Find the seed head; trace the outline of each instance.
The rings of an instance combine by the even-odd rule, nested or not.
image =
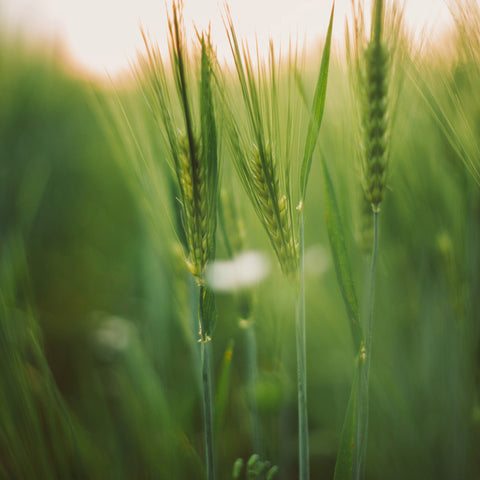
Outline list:
[[[370,42],[365,52],[365,67],[363,113],[364,155],[363,163],[365,196],[372,205],[374,210],[378,210],[383,199],[386,182],[386,170],[388,158],[387,147],[387,87],[388,57],[386,49],[381,42],[375,40]]]
[[[386,8],[383,0],[372,0],[373,5],[371,29],[369,36],[366,31],[365,14],[361,0],[352,0],[353,12],[353,26],[346,29],[347,39],[347,57],[353,74],[352,81],[352,88],[357,100],[360,127],[359,131],[361,148],[360,152],[363,187],[366,199],[374,211],[379,211],[385,192],[389,151],[390,121],[394,114],[398,91],[392,83],[399,79],[394,74],[397,70],[398,45],[404,36],[402,25],[402,14],[392,5]]]
[[[199,141],[195,139],[193,149],[189,144],[188,140],[184,135],[179,142],[179,157],[178,166],[180,170],[179,174],[184,213],[184,226],[186,234],[189,253],[187,264],[189,271],[196,277],[198,282],[202,283],[207,263],[209,259],[209,229],[208,200],[206,196],[206,174]]]
[[[295,244],[289,211],[289,203],[286,195],[279,196],[279,184],[275,168],[274,159],[270,147],[266,145],[262,156],[259,149],[255,145],[250,164],[250,171],[252,182],[252,192],[263,224],[266,230],[281,266],[282,270],[285,274],[290,275],[296,271],[297,261],[297,249]]]

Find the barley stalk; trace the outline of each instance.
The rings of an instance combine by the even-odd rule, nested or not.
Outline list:
[[[307,391],[306,358],[306,331],[305,318],[306,314],[305,303],[304,255],[304,227],[303,212],[300,212],[300,250],[299,273],[299,290],[297,295],[296,316],[296,340],[297,362],[297,388],[298,404],[299,446],[299,479],[310,479],[309,457],[308,424]]]
[[[198,100],[198,109],[193,106],[188,52],[185,46],[181,2],[174,2],[169,20],[169,42],[171,63],[181,119],[176,119],[170,93],[171,86],[167,78],[166,69],[157,45],[150,45],[144,33],[146,56],[140,58],[140,67],[136,73],[151,110],[158,119],[170,153],[170,164],[177,182],[183,229],[185,235],[184,252],[186,265],[198,285],[199,297],[197,318],[201,347],[203,402],[206,471],[208,480],[215,480],[214,435],[213,431],[214,415],[214,402],[212,397],[211,338],[215,323],[215,302],[213,293],[205,282],[205,274],[208,265],[215,255],[216,209],[218,181],[218,147],[212,87],[213,65],[213,51],[208,34],[197,34],[200,45],[200,63],[198,88],[196,92]]]
[[[370,217],[373,211],[373,236],[371,250],[370,266],[366,284],[367,286],[363,311],[363,323],[364,339],[361,343],[357,358],[357,375],[354,385],[356,395],[352,468],[352,479],[359,480],[365,478],[365,469],[367,446],[369,407],[369,382],[371,358],[375,291],[375,280],[379,238],[379,218],[380,206],[385,193],[388,158],[388,118],[389,98],[388,85],[390,80],[389,71],[389,52],[383,37],[384,15],[384,0],[375,0],[373,5],[372,24],[370,38],[366,47],[360,45],[364,18],[361,9],[355,11],[355,32],[354,45],[356,53],[355,68],[360,86],[356,93],[361,96],[360,105],[360,116],[363,148],[361,152],[364,196],[371,207]],[[366,226],[372,224],[364,214],[362,222]]]
[[[297,108],[294,102],[300,103],[298,97],[294,100],[291,92],[297,70],[297,51],[294,59],[291,51],[288,65],[286,98],[288,106],[284,115],[280,116],[278,74],[281,65],[275,54],[271,43],[268,64],[257,57],[257,68],[254,67],[247,45],[240,48],[228,8],[226,26],[242,95],[247,128],[240,126],[237,117],[239,109],[226,102],[231,113],[228,117],[230,146],[240,178],[259,219],[265,229],[282,271],[286,277],[293,281],[297,300],[296,311],[296,338],[299,442],[299,472],[301,480],[309,480],[309,450],[306,369],[305,286],[304,282],[303,255],[304,241],[303,206],[311,163],[323,115],[326,93],[333,15],[332,9],[326,43],[307,128],[300,129],[299,124],[295,124]],[[299,200],[294,203],[291,185],[291,157],[297,156],[301,160],[301,152],[293,148],[301,143],[294,135],[306,132],[302,161],[298,163]],[[280,125],[281,120],[285,120],[283,132]]]
[[[366,257],[370,256],[372,248],[374,233],[371,202],[368,201],[363,190],[362,190],[360,195],[358,212],[359,216],[357,228],[357,242],[363,255]]]
[[[205,447],[205,451],[207,480],[215,480],[216,476],[215,459],[214,427],[214,400],[212,390],[212,354],[211,350],[212,346],[212,342],[201,340],[201,347],[202,375],[203,394],[202,398],[203,402],[204,427]],[[205,328],[204,323],[206,319],[204,317],[206,311],[205,306],[207,294],[203,285],[199,286],[199,299],[200,334]]]
[[[368,289],[365,310],[365,341],[362,345],[359,354],[358,362],[360,362],[359,389],[358,393],[359,397],[355,431],[355,443],[357,446],[354,456],[353,469],[353,479],[363,479],[365,476],[365,469],[367,446],[368,429],[369,407],[369,383],[373,326],[375,291],[375,280],[378,251],[379,237],[379,210],[373,212],[374,224],[374,235],[368,281]]]

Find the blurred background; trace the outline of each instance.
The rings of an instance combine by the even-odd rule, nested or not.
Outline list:
[[[117,2],[2,1],[0,11],[0,479],[204,479],[201,397],[199,393],[197,336],[190,322],[193,289],[172,228],[163,212],[173,209],[164,182],[163,145],[139,91],[126,72],[140,45],[139,20],[165,48],[166,29],[163,3]],[[480,188],[448,141],[412,75],[406,75],[396,113],[388,191],[381,214],[381,246],[378,270],[367,479],[479,479],[480,471],[477,455],[480,438],[479,357]],[[312,266],[307,279],[307,346],[312,478],[332,478],[339,438],[353,374],[353,352],[347,318],[332,265],[325,226],[321,171],[314,161],[305,213],[308,264]],[[255,323],[257,332],[259,377],[256,389],[265,458],[280,468],[279,479],[296,479],[296,372],[294,343],[294,300],[269,251],[266,237],[237,184],[233,181],[245,227],[247,248],[261,251],[270,259],[271,271],[255,288]],[[327,156],[341,208],[359,295],[362,291],[364,271],[360,193],[355,162],[356,142],[342,42],[344,20],[348,2],[337,2],[336,41],[320,143]],[[236,458],[247,459],[253,453],[248,400],[245,335],[237,314],[238,295],[227,291],[217,294],[218,321],[215,333],[214,366],[217,385],[220,479],[229,479]],[[406,9],[407,22],[425,44],[449,44],[453,52],[444,58],[435,48],[420,51],[414,42],[415,66],[447,112],[451,108],[450,89],[469,108],[451,111],[452,124],[461,114],[479,139],[478,64],[462,55],[457,31],[443,2],[422,2],[422,10]],[[307,32],[309,67],[304,81],[312,87],[319,66],[330,2],[296,2],[292,32],[288,3],[265,2],[244,8],[232,1],[230,7],[240,35],[250,39],[254,31],[286,42],[285,33]],[[155,182],[140,186],[128,166],[135,149],[125,132],[113,127],[110,106],[121,99],[139,139],[157,167]],[[227,56],[217,4],[184,2],[187,27],[192,18],[203,27],[212,18],[213,39]],[[228,257],[223,243],[219,239],[218,258]],[[258,20],[252,21],[253,8],[259,8]]]
[[[49,43],[66,53],[76,66],[84,71],[104,77],[106,72],[112,75],[129,69],[129,60],[135,59],[137,49],[142,49],[143,45],[140,29],[140,24],[159,41],[161,50],[166,52],[167,24],[165,2],[150,0],[138,0],[134,2],[127,0],[85,0],[81,3],[70,0],[1,0],[0,13],[2,17],[2,28],[14,32],[20,30],[30,37],[48,39]],[[279,45],[288,46],[289,37],[297,37],[311,46],[323,41],[332,4],[331,0],[298,0],[294,3],[288,0],[230,0],[228,4],[234,18],[239,36],[253,42],[258,37],[260,49],[266,53],[270,37]],[[220,59],[231,62],[228,41],[224,32],[222,13],[224,3],[216,0],[183,0],[185,23],[189,36],[193,38],[194,28],[204,29],[211,25],[212,37]],[[405,0],[405,19],[418,38],[437,36],[452,23],[448,3],[441,0]],[[345,16],[349,13],[351,0],[336,0],[335,5],[336,12],[333,35],[337,42],[344,39]]]

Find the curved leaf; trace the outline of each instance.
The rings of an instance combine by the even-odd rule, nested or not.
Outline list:
[[[346,246],[344,231],[332,182],[326,164],[325,158],[321,154],[321,160],[324,182],[325,208],[326,224],[338,282],[345,304],[350,322],[350,326],[356,352],[358,350],[364,335],[360,320],[360,316],[358,302]]]
[[[357,393],[360,364],[358,362],[348,404],[341,435],[339,448],[335,467],[334,480],[351,480],[353,465],[353,459],[355,447],[355,432],[357,408]]]
[[[313,154],[318,137],[323,115],[325,104],[327,84],[329,66],[334,10],[334,3],[332,7],[326,41],[323,52],[320,70],[316,86],[307,133],[304,155],[301,168],[300,177],[300,196],[302,203],[305,199],[307,184],[312,162]]]

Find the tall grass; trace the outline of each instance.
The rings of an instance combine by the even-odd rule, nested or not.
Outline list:
[[[439,59],[432,61],[426,72],[420,70],[421,66],[418,61],[415,79],[421,92],[449,143],[477,183],[480,183],[480,166],[478,162],[480,155],[480,146],[475,118],[480,100],[476,86],[480,77],[479,65],[480,51],[480,45],[477,33],[480,26],[480,7],[476,1],[470,0],[456,0],[451,2],[451,9],[455,25],[455,29],[448,40],[456,46],[455,51],[448,54],[445,60],[438,65]],[[434,58],[445,53],[430,46]],[[445,62],[449,67],[439,76],[437,68],[445,69]]]
[[[369,391],[375,297],[375,283],[379,245],[379,222],[380,206],[384,198],[387,182],[387,169],[390,150],[391,120],[393,116],[396,102],[394,94],[398,95],[392,72],[398,64],[397,58],[403,31],[401,25],[402,13],[393,6],[388,12],[383,0],[375,0],[372,4],[370,35],[366,35],[366,17],[363,5],[359,2],[352,2],[353,25],[346,27],[347,57],[353,80],[352,85],[358,108],[359,134],[357,138],[360,146],[357,155],[360,159],[363,196],[360,209],[365,217],[364,228],[373,230],[371,249],[364,247],[370,262],[365,278],[363,305],[359,307],[350,270],[346,267],[349,261],[342,233],[343,229],[326,167],[324,171],[329,208],[336,210],[334,231],[330,236],[334,255],[337,259],[337,273],[351,321],[351,327],[356,353],[356,370],[344,423],[334,478],[365,479],[369,409]],[[373,214],[373,219],[368,222],[367,204]]]
[[[180,105],[181,119],[174,119],[165,66],[157,47],[149,43],[145,35],[146,56],[141,57],[137,76],[152,110],[161,123],[169,149],[169,155],[179,197],[180,216],[186,241],[185,256],[186,265],[196,281],[199,293],[198,316],[201,352],[206,468],[208,480],[213,480],[216,476],[214,437],[214,403],[212,387],[211,340],[216,318],[214,294],[207,284],[205,278],[207,266],[215,257],[216,210],[218,181],[218,144],[212,85],[213,51],[208,34],[199,34],[200,54],[200,65],[196,106],[192,104],[192,73],[184,37],[181,4],[174,3],[169,21],[170,60],[177,97]]]
[[[98,85],[109,139],[86,99],[87,86],[58,61],[1,39],[0,84],[3,94],[0,104],[0,224],[0,343],[0,478],[205,478],[201,364],[198,330],[199,284],[190,271],[201,272],[202,255],[191,257],[190,246],[198,245],[198,235],[184,228],[186,206],[179,185],[163,123],[141,68],[138,81],[114,79],[112,86]],[[477,38],[469,30],[467,18],[460,15],[449,51],[437,57],[419,54],[398,102],[393,98],[387,110],[397,112],[388,145],[387,176],[367,185],[371,193],[386,180],[378,225],[381,237],[375,271],[374,345],[368,380],[368,451],[365,476],[374,479],[476,478],[479,474],[476,446],[480,440],[478,385],[480,193],[465,152],[474,161],[478,129],[477,58],[466,53]],[[274,49],[280,136],[270,135],[268,144],[279,184],[277,202],[286,194],[284,161],[291,165],[289,201],[286,210],[299,255],[290,282],[271,276],[254,288],[255,306],[229,291],[215,292],[218,323],[213,334],[214,364],[220,367],[216,389],[216,429],[221,453],[216,460],[219,478],[238,478],[275,476],[286,479],[298,477],[297,407],[295,327],[292,322],[301,254],[300,213],[304,214],[305,313],[307,328],[309,463],[312,478],[333,478],[337,449],[346,463],[336,471],[351,479],[355,428],[367,415],[355,415],[361,402],[365,413],[365,366],[368,356],[362,306],[368,303],[370,262],[365,271],[364,256],[371,256],[374,234],[373,210],[363,191],[352,159],[361,154],[362,118],[342,94],[350,88],[342,62],[330,63],[328,94],[320,136],[321,162],[303,163],[307,132],[317,124],[311,106],[318,77],[316,51],[303,71],[303,59],[282,62]],[[262,458],[252,454],[251,398],[245,394],[249,365],[245,335],[238,317],[254,318],[257,349],[255,397],[261,429]],[[195,145],[201,150],[200,90],[202,45],[195,36],[196,49],[185,57]],[[182,165],[190,158],[184,111],[169,64],[165,60],[166,93]],[[234,106],[240,134],[251,160],[255,151],[237,73],[225,69],[227,91],[237,93],[225,101]],[[262,249],[269,239],[248,200],[226,182],[222,185],[237,195],[249,248]],[[273,95],[268,60],[264,61],[266,80],[258,97],[264,113]],[[319,244],[331,239],[333,265],[320,272]],[[215,108],[216,125],[228,133],[230,120],[221,101]],[[299,213],[302,167],[310,172],[307,200]],[[356,220],[367,205],[362,247],[356,241]],[[345,405],[355,368],[353,392],[342,436]],[[215,258],[228,258],[226,243],[218,241]],[[327,213],[327,227],[315,220],[323,206]],[[284,135],[289,103],[293,133]],[[113,157],[123,160],[124,183]],[[387,48],[394,28],[383,28]],[[365,95],[355,73],[356,95]],[[226,227],[229,241],[235,243],[234,229]],[[390,76],[389,91],[395,94],[396,80]],[[263,78],[255,62],[254,79]],[[294,155],[284,155],[287,140]],[[230,160],[226,147],[218,157]],[[273,125],[266,113],[261,124]],[[225,207],[226,223],[234,218]],[[396,65],[389,63],[394,78]]]
[[[82,458],[84,453],[80,448],[72,417],[56,385],[45,357],[40,329],[32,311],[22,309],[19,303],[19,298],[30,297],[31,292],[29,288],[25,254],[21,238],[16,234],[5,240],[2,251],[0,278],[0,352],[0,359],[3,371],[1,378],[0,411],[0,423],[2,427],[2,434],[0,438],[0,449],[3,453],[0,474],[3,478],[42,478],[55,477],[58,472],[78,479],[86,473]]]
[[[285,67],[277,56],[271,42],[267,64],[257,54],[256,66],[247,45],[240,46],[229,11],[226,12],[226,26],[243,101],[243,119],[239,114],[238,106],[227,103],[230,111],[228,119],[229,146],[242,184],[269,239],[283,273],[295,282],[294,287],[296,294],[296,329],[299,459],[299,475],[302,480],[310,478],[307,397],[304,256],[304,231],[303,206],[313,154],[323,116],[327,84],[333,16],[333,7],[326,42],[310,115],[306,136],[302,135],[296,104],[302,99],[295,89],[295,76],[299,75],[298,50],[290,51],[286,66],[286,84],[280,84],[280,71]],[[298,176],[297,202],[292,191],[291,158],[297,160]],[[304,147],[303,159],[300,163],[302,143]],[[281,98],[286,98],[286,106],[281,103]],[[240,119],[248,125],[246,131]]]

